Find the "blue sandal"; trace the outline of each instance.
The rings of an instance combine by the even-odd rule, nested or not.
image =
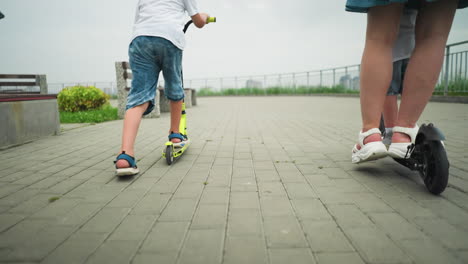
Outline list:
[[[135,158],[131,156],[126,154],[124,150],[122,153],[117,156],[115,161],[114,162],[115,165],[119,159],[120,160],[125,160],[129,163],[130,167],[122,168],[118,168],[116,164],[116,166],[116,176],[129,176],[134,175],[139,173],[139,169],[137,167],[135,160]]]
[[[169,141],[173,141],[171,140],[175,138],[182,140],[180,142],[174,143],[173,144],[174,147],[182,147],[184,146],[186,142],[184,141],[187,141],[187,137],[184,135],[180,133],[176,133],[172,132],[171,133],[168,137]]]

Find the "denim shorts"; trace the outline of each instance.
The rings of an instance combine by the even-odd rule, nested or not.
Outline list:
[[[161,37],[145,36],[139,36],[133,40],[129,47],[129,57],[130,67],[133,75],[131,88],[128,95],[126,109],[129,109],[145,103],[149,101],[149,105],[143,115],[147,115],[154,109],[157,84],[160,72],[162,71],[165,82],[165,88],[164,93],[167,98],[172,101],[181,101],[184,97],[184,92],[182,80],[182,51],[169,41]]]
[[[403,59],[401,60],[395,61],[393,64],[393,71],[392,80],[390,86],[388,90],[387,95],[395,95],[402,94],[403,88],[403,83],[407,66],[409,61],[409,59]]]

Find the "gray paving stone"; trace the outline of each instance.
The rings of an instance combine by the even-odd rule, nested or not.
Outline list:
[[[132,210],[131,214],[144,215],[146,214],[159,215],[162,211],[168,202],[170,198],[170,195],[168,194],[153,193],[149,193],[140,200]]]
[[[263,237],[244,237],[228,236],[226,239],[223,262],[225,264],[235,264],[239,263],[252,264],[264,264],[268,263],[268,258],[266,248],[265,241]]]
[[[378,227],[391,237],[393,240],[398,241],[410,239],[423,239],[425,236],[418,226],[414,224],[409,222],[398,214],[396,213],[373,213],[369,215],[373,221],[378,225]]]
[[[76,199],[60,198],[60,199],[52,203],[51,203],[41,210],[32,215],[31,218],[36,219],[56,219],[57,217],[61,217],[65,215],[71,211],[74,207],[78,205],[81,201],[80,199]],[[57,197],[55,196],[50,196],[53,197]]]
[[[169,202],[166,208],[162,212],[159,221],[180,221],[178,222],[187,221],[191,221],[198,202],[198,200],[190,199],[173,199],[169,201]]]
[[[9,194],[8,196],[4,197],[0,200],[0,205],[7,206],[15,206],[26,200],[27,200],[38,193],[38,190],[34,189],[33,189],[23,188],[25,189],[16,190],[10,193]]]
[[[108,207],[115,207],[130,208],[134,207],[139,200],[146,194],[146,190],[142,189],[130,189],[122,192],[117,195],[110,203],[105,206]]]
[[[195,264],[196,263],[205,264],[216,263],[220,263],[222,259],[223,252],[224,246],[224,230],[218,229],[205,229],[201,230],[190,230],[188,234],[183,248],[182,249],[178,263],[182,264],[187,263]]]
[[[54,223],[59,225],[72,226],[77,226],[77,227],[82,225],[86,222],[97,212],[102,208],[102,204],[84,203],[80,203],[65,215],[56,217]]]
[[[102,244],[106,236],[101,233],[76,233],[66,241],[57,248],[40,263],[58,263],[84,263],[87,258],[92,255],[95,250]]]
[[[250,209],[230,209],[228,220],[228,227],[227,231],[229,236],[250,236],[263,237],[264,232],[263,229],[263,223],[262,216],[259,209]]]
[[[440,244],[434,242],[427,238],[420,240],[406,240],[401,242],[402,246],[415,261],[417,263],[460,263],[464,263],[458,259],[454,256]]]
[[[332,218],[322,203],[319,199],[309,198],[304,199],[292,199],[291,201],[297,216],[301,220],[331,220]]]
[[[308,246],[303,232],[296,218],[294,217],[265,217],[264,220],[265,233],[267,240],[267,244],[269,248],[285,248],[306,247]]]
[[[230,193],[228,188],[226,187],[213,187],[209,185],[207,185],[203,191],[202,196],[200,200],[200,204],[218,204],[227,205],[229,201],[229,197]]]
[[[171,255],[175,260],[185,238],[190,222],[157,222],[140,248],[140,252],[146,253],[150,252],[153,253],[157,253],[161,255]]]
[[[285,183],[284,185],[291,200],[292,199],[315,198],[318,198],[318,196],[315,192],[308,184],[300,183]]]
[[[243,208],[251,208],[255,209],[260,208],[259,198],[257,192],[231,192],[230,197],[230,208],[238,208],[236,209]]]
[[[313,252],[350,252],[354,251],[354,249],[349,242],[341,230],[334,221],[319,221],[307,220],[301,222],[305,233],[309,242],[311,248]]]
[[[359,264],[364,264],[364,262],[359,255],[360,254],[354,253],[337,253],[339,252],[330,253],[326,252],[328,253],[320,253],[316,254],[318,264],[333,264],[338,263]]]
[[[261,197],[268,196],[287,196],[287,191],[286,193],[285,186],[280,181],[277,181],[273,182],[262,182],[258,184],[259,189],[259,193]]]
[[[381,199],[374,194],[372,193],[351,193],[350,196],[352,200],[355,204],[360,210],[366,213],[377,212],[394,212],[394,210],[389,206]]]
[[[71,235],[75,228],[67,227],[54,226],[43,230],[39,232],[34,236],[29,235],[28,239],[24,243],[20,245],[15,247],[12,251],[4,260],[13,261],[17,262],[20,261],[29,261],[38,262],[44,258]]]
[[[1,214],[0,217],[0,233],[8,229],[16,224],[25,218],[25,215],[19,214]]]
[[[368,216],[364,215],[356,206],[352,205],[331,205],[327,207],[330,211],[330,212],[335,218],[339,226],[345,229],[359,227],[372,227],[373,225]]]
[[[420,203],[424,206],[429,209],[435,214],[441,218],[445,220],[451,224],[461,228],[468,232],[468,212],[459,207],[451,202],[445,200],[439,199],[434,201],[424,201]]]
[[[411,258],[380,230],[374,227],[363,227],[359,228],[345,229],[346,235],[351,239],[352,245],[358,250],[365,261],[371,263],[410,263],[412,262]]]
[[[418,218],[413,221],[423,229],[423,232],[430,235],[435,239],[440,241],[449,248],[454,249],[468,249],[468,232],[461,229],[453,226],[441,219],[433,218]]]
[[[314,188],[319,187],[327,187],[334,186],[334,181],[327,176],[329,175],[323,174],[306,174],[304,176],[312,187]]]
[[[80,229],[82,232],[103,233],[111,233],[114,229],[131,210],[127,208],[104,208],[94,216]]]
[[[282,216],[286,216],[295,217],[294,211],[288,197],[276,196],[268,196],[260,198],[261,208],[264,217]]]
[[[225,229],[226,225],[227,217],[227,211],[228,207],[227,204],[221,205],[223,204],[200,204],[197,209],[194,217],[192,221],[191,229]]]
[[[316,263],[314,258],[312,254],[308,248],[290,248],[286,249],[269,249],[271,263],[274,264],[288,263],[307,264]]]
[[[144,216],[136,215],[128,215],[112,233],[108,240],[108,241],[112,240],[139,241],[143,240],[156,220],[158,216],[150,215],[142,215]]]
[[[183,183],[179,186],[174,195],[174,198],[178,199],[183,198],[185,198],[197,200],[199,199],[204,188],[204,180],[200,180],[199,182],[195,183]]]
[[[231,183],[231,191],[234,192],[256,192],[257,190],[257,184],[254,177],[250,178],[252,177],[244,178],[234,178],[233,176]]]
[[[142,254],[137,254],[131,263],[136,264],[151,264],[158,263],[171,264],[176,263],[177,255],[178,254],[164,253],[140,253]]]
[[[320,199],[323,203],[327,205],[340,204],[354,204],[354,203],[351,198],[351,194],[349,193],[344,193],[334,186],[325,186],[323,187],[314,187]]]
[[[94,263],[98,264],[107,263],[120,263],[125,264],[130,262],[133,256],[136,252],[138,248],[138,243],[135,243],[135,241],[107,241],[100,246],[94,254],[89,257],[85,263],[90,263],[88,264]]]

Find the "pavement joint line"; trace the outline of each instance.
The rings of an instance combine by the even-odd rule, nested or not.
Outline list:
[[[150,227],[148,232],[140,242],[137,248],[137,249],[131,257],[131,262],[133,261],[147,239],[153,229],[158,222],[160,217],[171,201],[172,201],[175,194],[177,190],[180,186],[187,175],[190,171],[191,170],[188,170],[179,182],[176,189],[175,190],[171,195],[171,196],[167,201],[164,206],[161,210],[160,213],[157,218]],[[181,249],[180,249],[176,258],[176,262],[177,262],[182,251],[184,245],[193,220],[193,215],[195,214],[196,210],[197,209],[195,209],[192,215],[189,226],[187,230],[187,232],[184,236],[183,241],[181,245]],[[152,185],[153,186],[163,178],[162,176],[157,182]],[[194,163],[196,159],[195,158],[192,162],[192,167]],[[164,173],[166,174],[171,170],[169,169]],[[198,207],[198,203],[200,202],[200,197],[199,200],[196,207]],[[206,146],[206,142],[205,141],[204,146],[205,147]],[[160,160],[162,159],[162,155],[159,159]],[[201,155],[199,154],[196,156],[198,157]],[[174,162],[173,165],[167,165],[170,166],[174,166]],[[148,193],[149,191],[151,189],[148,189]],[[154,163],[155,164],[158,162]]]

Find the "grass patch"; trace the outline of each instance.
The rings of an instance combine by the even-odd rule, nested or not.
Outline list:
[[[293,88],[289,87],[270,87],[265,89],[259,88],[242,88],[236,89],[232,88],[228,89],[224,89],[221,91],[214,91],[209,88],[204,88],[200,89],[197,93],[198,96],[227,96],[236,95],[240,96],[263,95],[290,95],[313,94],[333,94],[337,93],[344,94],[358,94],[360,91],[351,90],[339,85],[331,87],[321,87],[313,86],[315,87],[302,86]]]
[[[102,107],[101,109],[85,111],[75,112],[68,112],[60,111],[60,123],[97,123],[114,120],[118,119],[118,109],[111,106],[108,104]]]
[[[468,96],[468,79],[464,79],[460,77],[458,77],[453,80],[449,81],[448,86],[448,91],[447,95],[450,96]],[[434,95],[444,95],[445,88],[445,84],[443,83],[438,85],[437,85],[433,94]]]

